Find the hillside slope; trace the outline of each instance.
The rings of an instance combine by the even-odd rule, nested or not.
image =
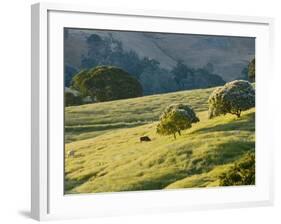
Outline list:
[[[225,81],[230,81],[239,77],[242,70],[249,62],[254,57],[255,53],[254,39],[253,38],[217,36],[195,35],[168,34],[141,32],[99,31],[99,30],[68,29],[67,39],[65,39],[66,53],[66,63],[75,67],[81,69],[81,60],[88,52],[87,39],[90,35],[95,34],[103,38],[107,37],[111,37],[121,42],[124,48],[127,52],[132,51],[137,52],[140,58],[145,57],[155,59],[160,62],[160,66],[167,69],[170,69],[175,66],[178,60],[182,60],[188,65],[195,68],[203,67],[208,63],[213,63],[214,65],[215,73],[219,74]]]
[[[218,177],[249,151],[254,151],[255,145],[255,108],[245,111],[239,119],[232,115],[221,116],[211,120],[207,119],[207,99],[212,88],[204,90],[188,91],[132,99],[87,105],[66,108],[66,115],[67,133],[72,142],[67,143],[65,149],[66,154],[71,150],[75,150],[75,157],[66,157],[65,166],[65,189],[67,193],[80,193],[103,192],[173,188],[219,186]],[[200,119],[199,123],[193,125],[191,129],[184,131],[182,135],[175,140],[170,136],[160,136],[156,134],[155,128],[158,117],[163,108],[169,104],[179,102],[188,103],[195,109]],[[153,141],[139,143],[139,136],[148,135]],[[79,134],[75,140],[73,133]],[[72,127],[74,133],[69,132]]]
[[[182,103],[189,104],[197,112],[204,111],[208,109],[207,101],[210,94],[215,88],[210,88],[208,89],[202,89],[176,92],[172,93],[155,95],[123,100],[99,103],[89,104],[78,106],[67,107],[65,110],[65,138],[66,142],[81,140],[97,136],[104,133],[109,130],[132,127],[152,122],[158,120],[161,113],[165,107],[173,103]]]

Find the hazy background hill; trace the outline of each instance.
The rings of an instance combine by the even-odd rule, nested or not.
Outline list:
[[[144,88],[145,95],[182,90],[208,87],[222,85],[224,81],[229,81],[237,79],[247,79],[246,69],[250,61],[254,58],[255,52],[255,38],[196,35],[169,34],[141,32],[109,31],[74,29],[65,29],[65,74],[66,86],[68,86],[73,75],[82,69],[89,68],[98,65],[115,65],[127,71],[136,77],[141,83]]]

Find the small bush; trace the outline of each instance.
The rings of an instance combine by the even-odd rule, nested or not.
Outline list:
[[[220,178],[220,186],[227,186],[248,185],[254,185],[255,183],[255,157],[254,153],[248,153],[245,157],[233,166],[228,172],[221,175]]]
[[[192,108],[186,105],[180,104],[172,104],[166,108],[160,117],[160,121],[158,125],[157,126],[157,133],[161,135],[169,135],[173,134],[175,139],[176,139],[176,134],[177,132],[180,136],[181,134],[181,130],[185,130],[186,129],[191,128],[192,124],[198,122],[199,120]]]
[[[65,106],[70,106],[79,105],[83,104],[83,101],[81,97],[79,96],[77,96],[70,92],[65,92],[64,96]]]
[[[248,81],[240,80],[236,80],[226,84],[222,87],[215,89],[210,96],[208,100],[209,108],[209,119],[220,115],[224,115],[228,113],[236,115],[239,119],[242,111],[249,109],[255,106],[255,91],[252,85]]]

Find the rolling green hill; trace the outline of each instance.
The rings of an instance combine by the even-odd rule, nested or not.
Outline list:
[[[207,101],[210,94],[214,88],[203,89],[188,91],[184,91],[165,94],[154,95],[130,99],[84,105],[78,106],[66,107],[65,112],[65,139],[67,143],[72,141],[81,140],[97,136],[106,132],[109,130],[133,127],[153,122],[158,120],[161,113],[165,107],[173,103],[189,103],[196,112],[205,111],[208,109]]]
[[[219,186],[219,181],[218,177],[240,159],[249,151],[254,151],[255,145],[255,108],[245,111],[239,119],[232,115],[221,116],[211,120],[207,119],[207,100],[212,89],[204,89],[149,96],[124,100],[70,107],[66,107],[65,122],[66,144],[65,151],[66,155],[65,168],[65,189],[67,193],[80,193],[120,191],[193,187]],[[200,119],[199,123],[193,124],[192,128],[185,131],[176,140],[171,136],[161,136],[156,133],[156,127],[159,116],[163,109],[172,103],[183,103],[191,105],[195,110]],[[150,142],[140,142],[138,137],[148,135],[153,140]],[[67,157],[67,153],[71,150],[75,151],[75,157]]]

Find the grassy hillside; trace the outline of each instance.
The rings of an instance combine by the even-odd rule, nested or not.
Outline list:
[[[65,139],[67,143],[70,142],[95,137],[104,133],[109,130],[124,128],[128,128],[150,123],[159,119],[159,116],[165,107],[173,103],[186,103],[190,105],[198,112],[207,110],[207,100],[210,94],[213,90],[213,88],[203,89],[188,91],[184,91],[172,93],[149,96],[131,99],[99,103],[68,107],[65,110]]]
[[[66,176],[65,181],[65,190],[69,193],[82,193],[139,190],[173,188],[215,186],[219,184],[218,177],[249,151],[253,151],[255,146],[255,108],[242,113],[239,119],[232,115],[218,117],[211,120],[207,119],[207,100],[212,89],[206,89],[165,94],[132,99],[86,105],[66,108],[66,126],[67,142],[65,152],[75,149],[75,156],[66,158],[65,165]],[[156,134],[155,127],[160,113],[167,105],[179,102],[190,104],[196,111],[200,119],[199,123],[194,124],[192,128],[183,132],[175,141],[172,136],[160,136]],[[139,143],[139,136],[148,135],[153,141]]]

